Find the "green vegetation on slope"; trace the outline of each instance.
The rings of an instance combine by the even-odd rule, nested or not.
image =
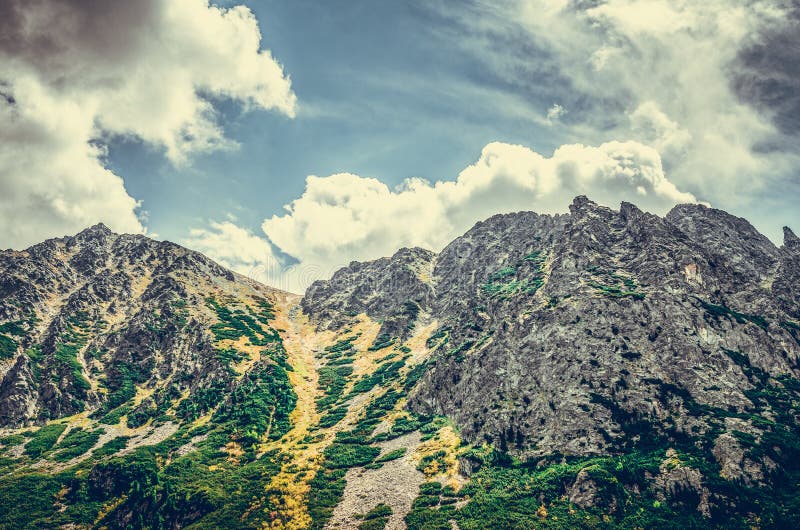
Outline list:
[[[66,462],[74,458],[82,455],[86,453],[95,446],[100,437],[104,432],[102,429],[87,431],[78,427],[69,431],[57,445],[57,451],[53,454],[52,459],[60,462]]]
[[[286,354],[282,344],[278,343],[271,350],[267,361],[261,363],[248,372],[231,392],[229,397],[217,411],[212,419],[218,422],[230,422],[239,434],[242,445],[257,443],[264,436],[272,440],[280,439],[291,427],[289,417],[297,402],[297,397],[290,383],[287,373],[292,368],[288,365]]]
[[[9,359],[13,358],[16,353],[18,348],[18,344],[15,340],[8,336],[4,334],[0,334],[0,359]]]
[[[228,339],[237,340],[242,337],[247,337],[250,343],[255,346],[265,346],[280,339],[277,332],[268,327],[269,331],[265,331],[260,324],[267,324],[274,315],[273,307],[265,300],[259,301],[258,312],[247,306],[243,309],[232,309],[219,303],[213,298],[208,298],[206,302],[210,308],[214,310],[219,322],[211,326],[211,330],[217,341]]]
[[[54,423],[42,427],[34,433],[33,438],[25,444],[25,454],[35,459],[51,449],[57,441],[66,428],[66,424]]]
[[[638,290],[637,283],[629,276],[606,270],[596,266],[592,266],[587,269],[591,275],[591,279],[588,283],[596,292],[610,298],[631,298],[635,300],[644,300],[645,294]]]
[[[486,282],[481,287],[481,291],[491,298],[504,299],[520,294],[534,294],[544,285],[544,270],[547,254],[539,250],[525,256],[512,266],[505,266],[489,275]]]
[[[363,521],[358,525],[358,530],[383,530],[388,522],[389,518],[393,513],[391,507],[382,503],[369,510],[363,517]]]
[[[0,528],[28,529],[57,527],[70,523],[86,526],[117,528],[170,528],[191,526],[195,528],[259,528],[268,521],[273,507],[264,487],[283,465],[286,456],[277,451],[256,454],[261,441],[280,439],[291,427],[289,417],[297,400],[286,373],[291,370],[279,335],[268,324],[275,315],[265,300],[251,314],[253,322],[232,311],[232,327],[250,338],[247,332],[238,329],[235,322],[254,323],[261,331],[249,328],[264,347],[261,358],[242,378],[232,381],[219,380],[207,388],[200,388],[177,408],[177,416],[185,420],[175,433],[154,445],[139,447],[126,454],[118,453],[128,447],[129,437],[119,436],[96,448],[103,430],[74,427],[64,435],[66,423],[52,423],[32,432],[26,442],[24,436],[6,439],[2,443],[24,443],[24,454],[7,473],[0,477]],[[114,425],[126,414],[131,424],[141,424],[164,412],[164,403],[172,403],[177,397],[172,386],[161,388],[133,409],[130,402],[136,393],[136,384],[145,380],[144,371],[132,362],[118,364],[111,369],[109,402],[93,416],[101,422]],[[91,456],[58,473],[48,474],[27,469],[25,465],[42,456],[61,464],[91,451]],[[209,410],[215,410],[211,421],[194,429],[188,421]]]
[[[743,353],[725,348],[718,353],[736,364],[751,384],[743,393],[753,404],[740,410],[725,410],[696,402],[684,388],[655,379],[645,381],[659,388],[661,401],[677,403],[691,416],[704,418],[713,428],[699,433],[680,427],[677,418],[652,417],[628,411],[622,403],[594,394],[594,403],[607,409],[624,435],[610,438],[609,454],[586,457],[551,454],[519,462],[499,448],[462,446],[458,456],[474,472],[461,490],[434,481],[423,483],[405,521],[409,529],[450,529],[454,520],[462,530],[493,528],[524,529],[721,528],[800,528],[800,500],[794,494],[800,486],[800,381],[788,376],[772,378]],[[274,337],[262,346],[261,359],[241,378],[199,389],[178,407],[177,417],[185,420],[177,432],[158,444],[119,455],[130,439],[117,436],[92,452],[92,458],[52,475],[1,462],[0,496],[0,528],[56,527],[68,523],[113,527],[255,528],[271,522],[270,514],[279,507],[265,487],[290,459],[277,449],[258,456],[259,442],[281,439],[291,428],[289,417],[298,400],[289,382],[287,355],[277,333],[250,330],[257,340]],[[442,428],[444,420],[404,413],[392,415],[393,421],[383,433],[374,437],[374,428],[392,412],[425,372],[425,363],[409,367],[401,345],[379,358],[372,372],[357,378],[353,376],[354,335],[324,350],[316,404],[322,415],[318,436],[346,416],[348,399],[373,390],[366,408],[350,430],[339,432],[322,453],[321,467],[311,480],[306,502],[314,530],[324,528],[345,491],[345,472],[356,467],[377,467],[406,455],[404,447],[381,455],[376,443],[417,431],[428,441]],[[28,434],[2,438],[3,449],[24,444],[23,465],[41,457],[64,463],[97,447],[101,429],[73,428],[64,435],[66,424],[53,423]],[[715,440],[726,431],[739,445],[748,459],[766,470],[761,484],[725,475],[713,453]],[[103,412],[102,421],[115,425],[125,414],[136,425],[163,412],[156,398],[148,412],[127,406],[137,377],[124,363],[119,371],[116,406]],[[219,332],[225,336],[252,339],[245,329],[252,321],[260,328],[269,313],[229,313],[228,325]],[[360,518],[359,529],[383,529],[393,512],[387,505],[375,506]],[[447,452],[435,450],[419,459],[419,470],[446,468]],[[758,318],[709,305],[707,311],[713,316],[758,324]],[[700,477],[697,486],[682,481],[666,487],[670,471],[679,470],[678,476]],[[448,341],[448,330],[442,327],[428,341],[437,348]],[[237,351],[214,350],[232,365],[244,361]],[[570,500],[577,481],[586,484],[580,505]],[[193,428],[187,423],[213,410],[210,422]],[[730,419],[747,423],[745,428],[729,430]],[[621,292],[637,292],[622,278]],[[621,354],[634,360],[636,351]],[[25,515],[13,508],[25,505]]]
[[[712,319],[717,320],[724,318],[734,321],[740,324],[750,322],[766,330],[768,329],[769,324],[765,318],[760,316],[737,312],[724,305],[716,305],[697,298],[701,305],[705,310],[708,317]]]
[[[0,324],[0,359],[10,359],[14,357],[18,349],[19,344],[18,340],[24,340],[27,334],[24,326],[33,326],[36,320],[35,318],[31,318],[27,321],[12,321]]]

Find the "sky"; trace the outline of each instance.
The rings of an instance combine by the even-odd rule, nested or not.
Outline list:
[[[0,248],[21,248],[102,222],[113,229],[179,242],[264,283],[296,292],[352,261],[386,257],[402,246],[420,246],[437,251],[485,217],[511,211],[565,212],[573,197],[582,193],[611,208],[626,200],[661,215],[677,203],[701,202],[746,218],[779,245],[782,226],[800,227],[800,1],[683,0],[417,1],[253,1],[153,0],[108,3],[102,0],[6,0],[0,4]]]

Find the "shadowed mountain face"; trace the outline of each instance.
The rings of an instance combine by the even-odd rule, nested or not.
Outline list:
[[[495,216],[478,224],[437,254],[421,249],[401,249],[392,257],[346,266],[327,281],[315,282],[302,298],[275,291],[227,271],[198,253],[140,236],[117,235],[100,226],[18,252],[0,254],[0,509],[33,497],[35,504],[0,518],[0,528],[60,526],[158,528],[540,528],[788,528],[800,525],[800,240],[787,227],[784,244],[778,248],[744,220],[702,205],[678,205],[662,219],[623,202],[618,212],[578,196],[567,214],[552,216],[526,212]]]

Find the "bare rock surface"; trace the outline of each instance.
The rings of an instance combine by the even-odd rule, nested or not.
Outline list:
[[[417,463],[414,459],[414,450],[420,445],[420,432],[415,432],[378,444],[382,450],[382,455],[401,448],[407,449],[405,455],[397,459],[386,462],[378,469],[355,468],[348,470],[346,477],[347,484],[341,501],[336,507],[327,529],[357,529],[360,521],[356,516],[363,515],[380,504],[385,504],[391,507],[392,513],[385,526],[386,530],[400,530],[405,528],[404,517],[410,510],[420,485],[424,480],[424,476],[417,468]]]
[[[340,316],[335,325],[346,325],[345,314],[364,312],[381,319],[401,311],[405,301],[415,296],[422,310],[438,321],[441,327],[429,340],[437,353],[409,402],[414,411],[450,416],[469,442],[488,442],[522,456],[559,452],[580,455],[603,453],[639,439],[635,426],[642,422],[701,435],[714,431],[711,419],[690,412],[702,406],[744,412],[755,406],[746,393],[754,386],[753,369],[772,377],[800,375],[800,240],[787,228],[784,246],[778,248],[743,219],[700,205],[679,205],[662,218],[645,212],[626,202],[615,211],[578,196],[567,215],[543,215],[527,212],[495,216],[477,224],[434,257],[419,250],[415,254],[431,261],[431,281],[422,282],[419,275],[396,273],[408,265],[410,250],[370,263],[354,263],[338,272],[331,281],[314,283],[303,300],[303,308],[320,326],[331,326],[333,312]]]

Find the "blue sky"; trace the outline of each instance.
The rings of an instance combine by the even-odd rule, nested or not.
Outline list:
[[[437,250],[478,221],[495,213],[522,210],[561,213],[578,193],[614,208],[624,199],[660,215],[678,202],[703,202],[745,217],[780,245],[782,225],[800,228],[800,74],[800,3],[777,0],[746,4],[730,0],[696,3],[661,0],[529,0],[444,2],[270,1],[143,0],[133,3],[9,0],[0,16],[0,177],[0,247],[19,248],[102,221],[118,231],[144,233],[190,246],[237,270],[294,291],[351,260],[375,259],[412,244]]]
[[[454,44],[458,29],[439,16],[410,2],[319,2],[300,0],[289,2],[246,2],[256,15],[264,37],[262,43],[283,64],[298,98],[298,113],[294,119],[269,111],[243,112],[239,104],[224,101],[217,104],[227,136],[241,145],[236,151],[197,156],[189,167],[176,168],[154,148],[141,142],[118,140],[111,143],[109,162],[117,174],[124,175],[129,192],[143,201],[150,231],[177,241],[186,236],[186,227],[234,214],[242,225],[257,232],[264,217],[281,211],[283,206],[302,193],[306,176],[346,172],[378,177],[392,186],[413,175],[431,180],[454,179],[463,168],[477,158],[483,146],[492,141],[521,143],[548,153],[563,142],[563,135],[530,123],[510,109],[498,115],[481,96],[501,90],[476,58]],[[555,100],[530,98],[530,103],[544,113]],[[509,88],[510,93],[526,99],[529,95]]]

